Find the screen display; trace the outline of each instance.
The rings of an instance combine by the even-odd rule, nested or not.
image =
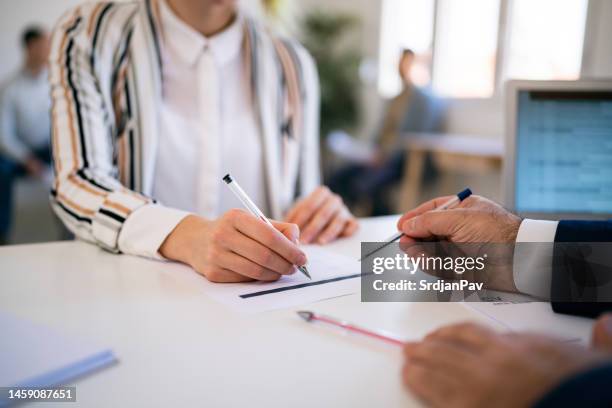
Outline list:
[[[612,91],[520,91],[518,101],[515,188],[515,207],[520,212],[600,214],[612,214]]]

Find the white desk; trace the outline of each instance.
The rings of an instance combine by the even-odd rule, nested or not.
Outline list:
[[[316,325],[308,325],[295,315],[296,308],[244,316],[204,296],[200,289],[201,277],[185,266],[111,254],[81,241],[33,245],[0,247],[0,310],[57,328],[67,333],[92,339],[113,349],[121,362],[116,365],[77,381],[77,405],[106,407],[173,406],[359,407],[404,407],[416,405],[416,401],[403,389],[400,380],[401,354],[398,348]],[[440,325],[465,320],[489,321],[485,317],[459,304],[447,303],[361,303],[359,294],[314,303],[306,308],[389,330],[409,338],[417,338]],[[395,216],[363,220],[357,237],[332,244],[337,251],[358,257],[361,240],[383,240],[394,228]]]

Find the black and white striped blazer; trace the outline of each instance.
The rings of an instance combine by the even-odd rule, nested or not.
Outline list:
[[[162,99],[163,63],[160,52],[164,34],[160,21],[157,0],[144,0],[132,2],[106,2],[85,4],[72,9],[63,16],[54,30],[49,71],[53,104],[52,111],[52,139],[55,179],[51,194],[52,206],[68,228],[80,238],[93,242],[111,251],[119,252],[118,238],[123,224],[137,208],[156,202],[151,196],[158,141],[158,112]],[[253,19],[245,18],[243,52],[245,73],[248,77],[263,145],[267,196],[272,217],[279,218],[299,196],[308,193],[319,184],[318,124],[319,106],[318,78],[312,58],[299,44],[275,36]]]

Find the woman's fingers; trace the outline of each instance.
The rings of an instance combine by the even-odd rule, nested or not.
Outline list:
[[[326,201],[328,197],[332,195],[331,191],[326,186],[320,186],[307,197],[296,204],[289,212],[286,218],[286,222],[297,224],[301,229],[303,229],[316,212]]]
[[[218,255],[217,263],[223,268],[241,275],[245,277],[263,281],[273,281],[277,280],[281,277],[281,273],[279,273],[262,265],[240,255],[229,251],[225,251]]]
[[[304,243],[309,243],[315,241],[324,227],[326,227],[334,217],[342,211],[343,207],[342,201],[340,197],[336,195],[331,195],[326,200],[319,208],[304,228],[301,236]]]
[[[303,266],[307,261],[306,256],[302,250],[279,231],[258,219],[253,216],[247,215],[235,218],[233,225],[237,230],[266,247],[265,255],[266,265],[274,261],[276,253],[292,265]],[[237,243],[233,245],[241,245]]]
[[[223,268],[218,266],[214,266],[206,268],[201,272],[209,281],[217,283],[232,283],[247,282],[255,280],[254,279],[229,270]]]
[[[230,240],[226,252],[233,253],[246,260],[251,262],[251,267],[258,270],[258,273],[268,270],[277,274],[284,275],[288,275],[294,273],[295,269],[293,264],[288,261],[271,249],[243,234],[237,231]],[[226,265],[222,265],[227,268],[239,272],[241,271]],[[247,273],[246,276],[257,277]],[[271,279],[262,279],[266,281]]]

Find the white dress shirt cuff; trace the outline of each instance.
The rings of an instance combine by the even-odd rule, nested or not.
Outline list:
[[[167,237],[174,229],[183,218],[190,214],[184,211],[162,206],[157,204],[147,204],[132,212],[124,223],[118,239],[118,246],[120,251],[127,254],[136,255],[161,260],[166,259],[159,252],[159,248]]]
[[[514,254],[513,273],[514,281],[517,288],[520,292],[544,299],[550,298],[550,291],[552,275],[552,268],[553,246],[558,223],[557,221],[549,221],[525,219],[520,225],[516,240],[516,245]],[[538,243],[531,245],[527,245],[523,243]]]

